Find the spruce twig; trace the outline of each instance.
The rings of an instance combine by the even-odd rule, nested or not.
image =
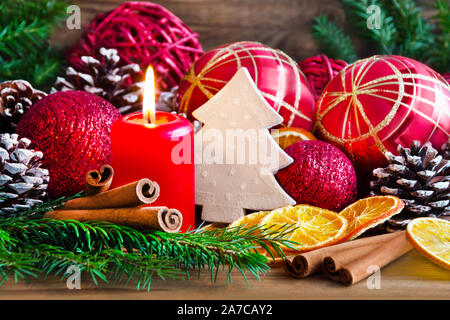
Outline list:
[[[344,11],[348,14],[350,24],[354,27],[360,37],[365,38],[369,48],[374,48],[370,54],[391,54],[407,56],[429,65],[439,72],[448,72],[450,57],[450,17],[448,0],[435,0],[435,6],[439,13],[434,18],[437,23],[423,16],[423,10],[412,0],[394,0],[390,1],[372,0],[343,0]],[[349,46],[351,52],[355,52],[349,36],[339,27],[322,16],[318,16],[313,26],[313,35],[320,44],[325,53],[332,58],[339,58],[351,63],[357,58],[345,58],[345,50],[342,46]],[[367,23],[369,17],[375,12],[366,12],[370,5],[376,5],[380,11],[380,28],[368,28]]]
[[[436,0],[436,8],[438,9],[438,13],[435,17],[438,21],[437,25],[437,29],[439,32],[436,38],[436,43],[429,48],[431,51],[430,63],[431,63],[443,72],[450,72],[450,15],[449,4],[447,0]]]
[[[24,79],[32,83],[36,88],[47,89],[47,86],[53,81],[61,66],[61,56],[58,50],[50,45],[50,35],[52,28],[58,24],[65,15],[66,1],[62,0],[53,0],[49,1],[39,0],[32,1],[28,0],[3,0],[0,4],[0,83],[6,80],[19,79]]]
[[[319,41],[323,50],[326,50],[327,54],[332,58],[336,59],[340,59],[349,62],[354,62],[357,58],[356,52],[351,40],[349,36],[345,34],[343,30],[333,22],[329,20],[326,16],[321,15],[315,18],[313,26],[313,35],[315,39]]]
[[[243,227],[223,229],[211,231],[194,230],[188,233],[170,234],[159,231],[147,231],[143,232],[127,227],[99,221],[83,222],[68,220],[56,220],[42,218],[42,213],[62,205],[68,198],[62,198],[43,204],[16,217],[0,219],[0,244],[4,250],[0,254],[0,283],[7,280],[11,273],[15,279],[23,278],[27,279],[42,274],[64,275],[63,271],[71,264],[79,265],[81,269],[89,273],[97,285],[98,279],[108,282],[112,280],[116,282],[135,280],[138,288],[150,288],[151,281],[154,276],[162,278],[178,278],[181,271],[189,277],[192,271],[210,270],[212,283],[217,280],[218,271],[228,267],[227,284],[230,279],[232,270],[239,269],[245,280],[247,271],[258,279],[262,273],[268,270],[268,259],[257,252],[257,248],[261,247],[284,256],[280,246],[292,247],[294,243],[285,239],[285,233],[292,231],[291,226],[286,226],[276,229],[257,227],[247,228]]]
[[[430,47],[433,43],[435,41],[431,23],[426,19],[422,17],[422,9],[416,5],[414,1],[410,0],[393,0],[384,5],[392,10],[396,17],[393,21],[397,30],[397,50],[396,54],[407,56],[413,56],[423,61],[427,61],[430,54]]]
[[[389,15],[383,7],[381,1],[375,0],[343,0],[344,7],[350,16],[350,21],[361,36],[368,39],[375,41],[379,47],[378,49],[380,54],[392,54],[395,49],[396,34],[397,30],[393,22],[393,18]],[[380,9],[380,28],[368,28],[367,22],[371,14],[367,12],[367,8],[371,5],[377,5]]]

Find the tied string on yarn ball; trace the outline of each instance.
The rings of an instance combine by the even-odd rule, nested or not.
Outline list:
[[[157,77],[158,89],[162,91],[168,90],[177,84],[191,65],[203,52],[198,36],[175,15],[160,5],[148,2],[127,2],[110,12],[97,15],[87,27],[85,33],[75,46],[65,53],[70,66],[81,68],[80,60],[82,56],[93,55],[100,47],[113,48],[117,49],[122,64],[138,63],[144,71],[151,64],[156,71]]]
[[[347,62],[340,60],[331,59],[323,54],[310,57],[303,60],[298,63],[299,67],[308,79],[313,91],[315,99],[318,100],[321,94],[328,83],[331,79],[345,67],[347,66]]]

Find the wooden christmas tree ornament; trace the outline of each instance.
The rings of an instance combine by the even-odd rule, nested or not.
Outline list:
[[[211,222],[230,223],[245,215],[245,209],[256,210],[271,210],[279,207],[296,204],[294,200],[280,187],[274,176],[274,172],[290,164],[293,160],[282,150],[271,136],[267,129],[283,122],[282,117],[270,107],[259,91],[246,68],[240,68],[229,82],[218,93],[202,106],[193,112],[194,117],[203,123],[203,127],[195,136],[196,204],[202,205],[202,219]]]

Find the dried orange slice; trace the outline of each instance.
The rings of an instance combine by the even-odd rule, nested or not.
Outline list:
[[[218,223],[211,223],[213,224],[209,224],[205,225],[198,230],[200,232],[215,231],[219,229],[225,228],[226,226],[226,225]]]
[[[257,212],[246,215],[234,221],[229,227],[230,228],[238,227],[249,228],[257,226],[266,215],[270,213],[270,211],[259,211],[261,212]]]
[[[228,228],[234,228],[239,229],[240,227],[245,228],[251,228],[260,225],[262,219],[270,213],[270,211],[259,211],[261,212],[256,212],[242,217],[232,223]],[[282,257],[279,256],[276,252],[272,252],[272,255],[263,248],[259,246],[255,251],[269,258],[272,263],[277,262],[277,263],[282,261]]]
[[[290,127],[283,127],[283,128],[272,130],[271,134],[274,139],[278,141],[279,146],[284,149],[293,144],[299,141],[306,140],[317,140],[312,133],[302,128]]]
[[[377,225],[382,223],[394,215],[400,213],[404,207],[403,201],[394,196],[374,196],[359,200],[348,206],[338,214],[348,220],[348,226],[344,236],[340,241],[341,242],[354,239],[367,230],[376,226]]]
[[[292,231],[285,234],[285,238],[298,243],[292,246],[298,251],[307,251],[333,244],[338,241],[344,234],[347,227],[347,223],[346,219],[331,211],[306,205],[298,205],[294,207],[290,206],[274,210],[267,215],[261,222],[262,226],[275,230],[287,225],[293,225]],[[292,249],[283,246],[284,250],[288,251]]]
[[[414,248],[433,262],[445,268],[450,270],[450,221],[436,218],[418,218],[411,221],[407,226],[407,236]]]

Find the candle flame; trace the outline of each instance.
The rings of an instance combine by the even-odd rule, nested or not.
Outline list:
[[[155,102],[155,85],[154,72],[152,66],[149,66],[147,70],[146,75],[144,87],[143,104],[143,110],[144,122],[147,124],[155,124],[155,108],[156,110]]]

